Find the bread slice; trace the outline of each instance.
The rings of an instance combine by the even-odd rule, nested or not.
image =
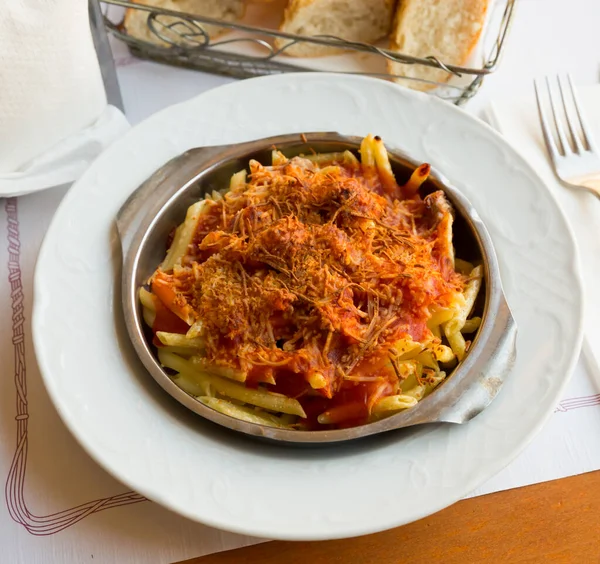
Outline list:
[[[395,0],[289,0],[280,29],[283,32],[305,36],[327,35],[358,42],[373,43],[389,34],[392,22]],[[296,57],[311,57],[337,54],[344,50],[310,43],[298,43],[285,50],[284,54]],[[275,43],[278,48],[284,47],[290,41],[285,39],[277,39]]]
[[[245,7],[244,0],[133,0],[133,2],[191,14],[229,21],[234,21],[243,17]],[[141,40],[163,46],[170,45],[158,37],[148,28],[147,21],[149,12],[131,8],[126,11],[124,22],[124,26],[129,35]],[[226,28],[210,25],[202,25],[196,22],[211,38],[215,37],[227,31]],[[183,40],[176,32],[156,25],[161,34],[181,44]],[[178,18],[169,16],[160,16],[160,22],[166,25],[178,21]],[[190,45],[197,44],[197,41],[189,41]],[[203,40],[199,36],[198,41]],[[185,32],[182,26],[181,30]]]
[[[488,10],[489,0],[446,0],[442,2],[438,0],[400,0],[394,22],[390,48],[404,54],[420,57],[434,56],[444,63],[463,66],[473,51],[480,37]],[[445,82],[451,77],[448,72],[435,68],[416,64],[410,65],[394,62],[388,62],[389,73],[438,82]],[[431,90],[435,85],[410,80],[396,80],[417,90]]]

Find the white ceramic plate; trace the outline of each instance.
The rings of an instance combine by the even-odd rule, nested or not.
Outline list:
[[[481,122],[442,101],[376,79],[322,74],[289,74],[236,82],[162,111],[133,129],[101,155],[65,197],[46,236],[36,268],[33,331],[36,352],[47,389],[65,423],[83,446],[109,472],[140,493],[189,518],[224,529],[257,536],[282,539],[331,539],[375,532],[419,519],[459,500],[507,465],[526,445],[550,415],[571,373],[581,340],[582,297],[574,242],[562,213],[536,173],[499,135]],[[260,443],[219,429],[181,407],[158,387],[135,357],[120,318],[119,280],[120,251],[113,218],[128,195],[163,163],[191,147],[244,141],[278,134],[321,130],[356,135],[375,134],[419,160],[430,162],[470,199],[488,226],[498,252],[506,293],[519,328],[517,365],[493,404],[468,424],[421,427],[371,438],[351,445],[309,450]]]

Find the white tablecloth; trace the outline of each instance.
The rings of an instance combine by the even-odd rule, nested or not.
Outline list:
[[[59,564],[89,562],[168,563],[259,541],[219,531],[185,520],[129,491],[97,466],[76,443],[60,421],[43,388],[32,351],[30,330],[32,278],[37,251],[53,212],[67,188],[61,188],[22,198],[0,201],[0,306],[0,402],[0,473],[6,480],[6,502],[0,509],[0,562]],[[531,96],[533,76],[569,71],[578,85],[597,83],[600,46],[597,24],[600,19],[600,4],[594,0],[572,0],[567,8],[562,0],[521,0],[502,65],[498,73],[489,78],[466,110],[482,115],[492,100],[502,100],[503,112],[517,103],[510,100]],[[481,494],[600,468],[600,442],[593,440],[600,429],[600,384],[580,361],[558,410],[542,432],[514,463],[474,493]],[[134,124],[156,111],[232,80],[132,59],[118,44],[115,52],[127,117]]]

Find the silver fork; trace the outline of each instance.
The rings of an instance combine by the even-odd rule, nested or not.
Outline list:
[[[568,74],[566,78],[562,76],[557,77],[558,88],[562,105],[558,101],[558,96],[554,93],[547,76],[545,80],[545,87],[549,103],[544,103],[543,94],[544,89],[540,81],[535,80],[534,84],[541,125],[546,145],[551,157],[557,176],[565,183],[571,187],[588,191],[600,199],[600,154],[587,125],[571,78]],[[545,107],[549,105],[554,123],[554,133]],[[563,122],[567,124],[568,132],[567,134]]]

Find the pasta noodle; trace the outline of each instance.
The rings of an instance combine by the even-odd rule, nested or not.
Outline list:
[[[447,375],[464,357],[481,323],[481,317],[472,317],[483,280],[483,267],[454,256],[452,209],[441,190],[422,196],[421,190],[430,173],[429,164],[419,166],[403,186],[397,183],[382,139],[369,135],[361,142],[360,159],[350,151],[287,158],[282,152],[273,149],[270,165],[250,161],[249,167],[234,174],[223,192],[216,191],[190,206],[182,224],[176,229],[165,258],[145,286],[138,290],[143,319],[151,329],[159,360],[182,390],[219,413],[250,422],[281,428],[312,430],[342,428],[363,424],[413,407],[443,382]]]

